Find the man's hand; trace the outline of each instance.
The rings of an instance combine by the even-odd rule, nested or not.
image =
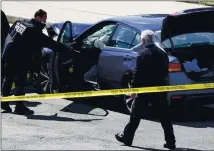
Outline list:
[[[68,54],[72,56],[72,58],[75,58],[80,57],[81,54],[80,51],[76,50],[72,47],[70,47],[66,46],[68,51],[67,52]]]
[[[129,96],[133,99],[135,99],[137,96],[137,94],[131,94],[127,95]]]

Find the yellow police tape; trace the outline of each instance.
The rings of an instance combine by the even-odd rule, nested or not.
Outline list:
[[[105,90],[93,91],[73,92],[64,93],[48,94],[35,95],[25,96],[16,96],[2,97],[2,102],[16,101],[31,100],[50,99],[69,98],[73,98],[101,96],[121,95],[128,94],[137,93],[135,94],[141,93],[145,93],[162,92],[179,91],[190,90],[209,89],[213,89],[214,87],[214,83],[206,83],[202,84],[194,84],[184,85],[164,86],[147,87],[137,88],[117,89]]]

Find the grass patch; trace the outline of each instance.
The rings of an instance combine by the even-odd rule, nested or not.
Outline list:
[[[209,6],[213,6],[214,8],[214,0],[200,0],[196,1],[186,0],[178,0],[178,2],[182,2],[191,3],[203,5]]]
[[[214,8],[214,0],[202,0],[198,3],[200,4],[209,6],[213,6]]]

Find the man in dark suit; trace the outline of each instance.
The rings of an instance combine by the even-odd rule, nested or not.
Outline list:
[[[3,48],[5,41],[6,38],[10,27],[9,24],[9,23],[5,14],[1,9],[1,53],[3,52]],[[2,70],[1,75],[1,83],[3,82],[4,72],[3,68],[4,64],[4,60],[2,58],[1,63],[1,72]]]
[[[2,58],[5,61],[4,66],[4,78],[2,86],[2,93],[3,97],[10,96],[11,87],[13,82],[15,82],[15,90],[14,95],[16,96],[25,95],[25,91],[24,89],[27,76],[27,72],[31,69],[33,55],[35,54],[38,56],[40,56],[42,48],[46,47],[51,49],[55,51],[58,51],[70,54],[72,58],[73,57],[79,56],[79,52],[73,50],[73,49],[53,40],[53,39],[47,36],[43,32],[43,30],[46,25],[45,23],[47,18],[47,12],[41,9],[39,9],[35,14],[34,18],[30,19],[19,20],[14,23],[10,28],[8,34],[6,38],[5,43],[3,50]],[[16,104],[15,113],[22,115],[30,114],[34,114],[34,111],[26,107],[23,101],[18,101]],[[9,102],[1,102],[1,108],[7,112],[13,112],[9,105]],[[38,57],[39,62],[40,58]]]
[[[142,43],[144,47],[142,51],[139,54],[136,61],[136,68],[133,77],[131,87],[142,87],[161,86],[166,85],[168,80],[168,65],[169,61],[166,53],[154,44],[154,32],[150,30],[146,30],[141,33],[141,37]],[[151,93],[147,94],[145,93],[137,95],[132,93],[131,96],[134,100],[132,106],[132,110],[129,123],[125,127],[123,134],[116,133],[115,138],[126,145],[131,146],[134,136],[135,132],[139,125],[141,118],[141,111],[146,108],[150,102],[158,113],[161,124],[164,130],[166,144],[164,144],[164,148],[175,149],[175,138],[172,123],[169,114],[168,104],[167,97],[167,92],[162,92],[160,93]]]
[[[6,39],[10,26],[9,25],[9,23],[5,14],[1,9],[1,48],[2,50],[5,42],[5,38]]]

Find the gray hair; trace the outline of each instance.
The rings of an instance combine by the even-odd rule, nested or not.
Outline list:
[[[151,30],[145,30],[141,32],[141,40],[145,40],[146,43],[153,42],[154,42],[154,35],[155,33]]]

